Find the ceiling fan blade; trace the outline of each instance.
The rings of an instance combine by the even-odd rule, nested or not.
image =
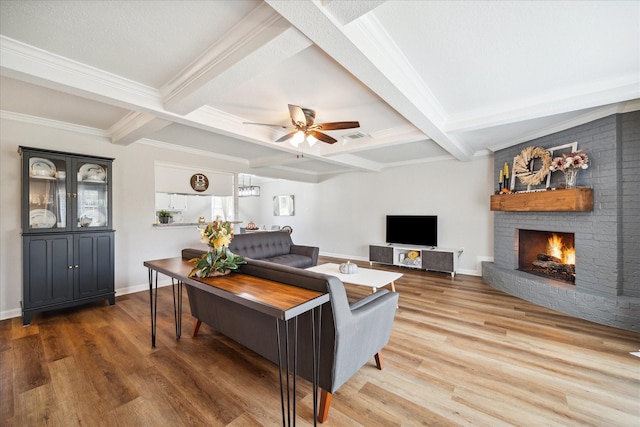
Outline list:
[[[313,126],[314,129],[323,130],[329,130],[348,129],[361,127],[360,126],[358,121],[346,121],[344,122],[337,122],[323,123],[317,124]]]
[[[283,136],[274,142],[283,142],[293,137],[298,131],[299,130],[295,130],[295,131],[289,133]]]
[[[315,130],[311,130],[307,132],[317,139],[326,143],[331,144],[332,144],[338,141],[334,138],[328,135]]]
[[[243,122],[243,124],[258,125],[263,126],[267,126],[276,128],[289,129],[293,129],[292,126],[287,125],[269,124],[261,123],[247,122]]]
[[[302,108],[295,105],[289,104],[288,106],[292,122],[295,126],[300,127],[306,126],[307,120]]]

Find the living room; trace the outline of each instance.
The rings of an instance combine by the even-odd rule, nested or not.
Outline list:
[[[0,217],[0,320],[20,323],[22,292],[21,160],[17,149],[22,146],[114,158],[112,180],[116,302],[142,301],[149,284],[144,261],[179,256],[181,249],[200,245],[196,227],[156,227],[154,174],[158,164],[170,164],[199,173],[249,174],[260,177],[261,197],[238,198],[239,221],[292,227],[294,243],[318,246],[322,256],[336,260],[368,261],[370,244],[385,244],[385,216],[391,214],[438,215],[438,247],[460,249],[457,273],[481,282],[482,264],[504,254],[504,247],[494,248],[496,232],[511,215],[490,211],[490,197],[498,188],[498,171],[527,145],[545,143],[546,148],[576,140],[554,141],[554,135],[571,135],[572,130],[615,117],[637,117],[640,109],[638,83],[637,70],[638,40],[627,43],[628,34],[638,34],[638,2],[592,2],[578,7],[580,28],[610,12],[612,16],[603,32],[622,36],[596,46],[623,64],[603,71],[600,81],[594,78],[573,91],[561,89],[570,83],[566,73],[551,86],[508,93],[527,100],[513,104],[507,96],[487,106],[489,113],[481,116],[466,103],[446,121],[427,111],[434,105],[412,98],[413,88],[402,87],[401,80],[388,77],[392,84],[367,81],[368,68],[359,77],[369,85],[352,90],[366,102],[340,95],[342,78],[334,74],[337,103],[317,104],[318,94],[286,100],[279,94],[274,101],[256,106],[257,115],[240,115],[238,108],[227,111],[249,122],[288,123],[287,102],[317,109],[317,121],[358,120],[370,139],[339,141],[332,152],[272,142],[280,135],[258,126],[251,127],[238,121],[218,127],[204,124],[214,113],[206,108],[182,114],[175,111],[194,105],[196,93],[175,101],[171,111],[132,82],[132,93],[106,88],[106,80],[88,82],[90,62],[79,64],[59,51],[29,43],[32,33],[19,40],[20,32],[5,24],[21,14],[3,3],[0,138],[0,205],[4,206]],[[300,4],[307,18],[322,9],[327,23],[357,45],[352,26],[338,24],[325,16],[348,16],[337,1],[326,10],[311,2],[245,2],[242,8],[271,6],[311,39],[327,48],[352,75],[360,68],[330,49],[326,41],[295,18],[287,3]],[[368,119],[347,106],[395,97],[391,90],[402,91],[404,98],[381,111],[388,128],[399,116],[410,124],[395,128],[392,136],[366,130]],[[282,195],[295,196],[295,216],[273,216],[272,197]],[[367,19],[390,11],[387,2],[352,2],[360,8],[352,13]],[[599,189],[595,171],[604,166],[594,157],[588,169],[578,175],[578,185]],[[607,288],[607,299],[620,290],[630,307],[637,307],[637,289]],[[41,29],[59,26],[65,16],[57,11],[53,23],[46,24],[46,9],[36,13]],[[637,272],[638,260],[628,255],[620,260],[620,271]],[[487,2],[474,2],[482,16],[514,12],[496,10]],[[437,4],[430,6],[462,14],[457,23],[470,19],[462,6]],[[367,58],[378,65],[374,80],[392,72],[380,65],[375,54],[367,52]],[[205,48],[201,44],[189,51],[178,69],[195,59]],[[57,61],[88,73],[56,74]],[[423,274],[426,281],[436,282],[445,295],[443,273]],[[598,151],[598,141],[577,138],[578,148],[591,146],[587,154]],[[469,86],[482,86],[477,76],[454,94],[473,93]],[[322,81],[306,75],[295,83],[307,86]],[[629,191],[629,174],[624,182],[621,177],[615,191]],[[256,103],[269,97],[262,92],[244,98]],[[510,80],[511,84],[533,86],[530,74],[524,80]],[[241,83],[225,74],[213,90],[226,83]],[[587,54],[577,63],[583,66],[597,62]],[[287,87],[285,76],[274,80],[274,86]],[[572,10],[570,5],[558,4],[560,15]],[[380,151],[367,153],[366,144],[379,145]],[[412,283],[405,288],[418,295],[420,287]],[[144,6],[132,1],[130,14]],[[638,226],[626,229],[630,236],[637,236]],[[518,53],[511,61],[520,65],[523,57]],[[139,114],[129,120],[121,120],[130,112]],[[163,121],[174,120],[170,126],[160,129]],[[636,207],[632,193],[625,201]],[[404,140],[397,135],[411,128]],[[346,132],[328,131],[337,138]],[[567,43],[563,48],[583,52]],[[536,17],[549,16],[551,7]],[[448,286],[459,280],[446,277]],[[507,232],[503,229],[496,233],[502,239]],[[567,63],[556,58],[559,69]],[[596,207],[605,200],[597,195]],[[23,54],[32,62],[20,62]],[[331,91],[320,84],[318,91]],[[626,148],[638,146],[635,139]],[[615,18],[626,18],[614,26]],[[635,68],[628,74],[629,61]],[[417,310],[413,303],[405,307]]]

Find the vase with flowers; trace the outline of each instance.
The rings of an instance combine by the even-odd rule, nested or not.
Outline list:
[[[550,171],[562,171],[565,176],[566,188],[576,188],[576,180],[577,174],[580,169],[587,169],[589,160],[588,156],[581,150],[578,151],[565,154],[561,157],[555,157],[552,161],[550,167]]]
[[[228,247],[234,236],[232,224],[228,221],[223,221],[218,218],[212,222],[198,227],[201,237],[201,242],[207,244],[209,248],[208,252],[204,254],[199,258],[194,258],[188,261],[196,264],[189,274],[189,277],[209,277],[229,274],[232,270],[236,270],[240,265],[245,263],[244,257],[237,255],[230,251]]]

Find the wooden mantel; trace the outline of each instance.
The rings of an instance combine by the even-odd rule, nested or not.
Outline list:
[[[500,194],[491,196],[490,207],[491,211],[535,212],[540,211],[572,212],[587,211],[593,211],[593,189],[589,188],[575,188],[573,189],[562,189],[537,192],[518,193]]]

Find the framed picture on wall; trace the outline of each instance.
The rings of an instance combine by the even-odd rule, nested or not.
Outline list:
[[[578,141],[558,146],[547,149],[550,153],[552,158],[561,156],[564,154],[568,154],[577,151]],[[546,182],[546,188],[550,188],[551,184],[551,176],[553,172],[550,171],[547,177]]]
[[[294,216],[295,212],[294,197],[293,195],[285,195],[281,196],[273,196],[273,211],[275,216]]]

